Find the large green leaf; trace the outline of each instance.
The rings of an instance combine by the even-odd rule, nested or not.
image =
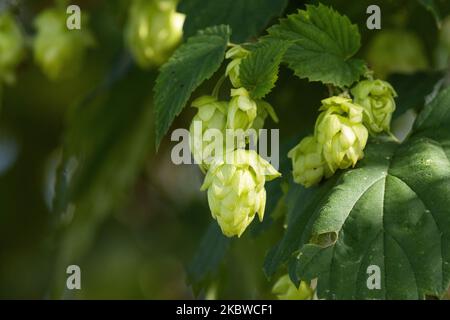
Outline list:
[[[269,22],[271,18],[280,16],[287,4],[288,0],[225,0],[215,1],[193,0],[182,0],[177,9],[187,15],[184,27],[184,32],[186,36],[191,36],[195,34],[197,30],[219,24],[229,25],[233,31],[232,40],[238,43],[243,42],[258,35]]]
[[[248,56],[242,62],[240,66],[240,74],[239,74],[242,85],[248,90],[255,99],[259,99],[265,97],[273,88],[278,77],[279,66],[289,45],[286,41],[275,40],[273,41],[263,41],[255,46]]]
[[[446,89],[425,108],[417,120],[414,133],[403,145],[388,141],[371,143],[366,150],[366,156],[355,169],[346,171],[335,181],[328,182],[316,189],[311,189],[313,197],[304,197],[301,192],[289,199],[295,204],[290,206],[292,216],[283,240],[268,258],[265,269],[273,273],[279,264],[290,258],[290,273],[293,280],[318,278],[318,294],[320,298],[339,299],[361,299],[369,298],[392,299],[423,299],[427,295],[441,296],[450,284],[450,200],[447,196],[450,191],[450,129],[445,125],[450,119],[450,89]],[[369,290],[367,286],[367,267],[375,264],[381,269],[381,289]],[[298,240],[294,245],[286,239]],[[301,219],[305,224],[294,223]],[[282,254],[282,259],[272,260]],[[308,198],[315,206],[308,205]]]
[[[200,31],[193,37],[189,38],[187,42],[178,48],[166,64],[162,66],[154,88],[155,96],[154,95],[156,119],[156,145],[158,146],[162,138],[169,128],[173,120],[184,108],[192,93],[204,80],[209,79],[220,66],[224,58],[225,52],[231,32],[228,26],[221,25]]]
[[[351,58],[360,49],[360,36],[357,26],[352,24],[347,17],[341,15],[329,7],[320,4],[316,6],[308,5],[306,10],[302,10],[281,20],[279,24],[271,27],[268,31],[271,38],[288,40],[294,43],[287,51],[284,60],[299,78],[307,78],[311,81],[320,81],[327,84],[333,84],[337,86],[348,86],[359,79],[366,69],[362,60]]]

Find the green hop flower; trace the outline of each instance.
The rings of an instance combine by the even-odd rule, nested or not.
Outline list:
[[[191,151],[196,162],[199,163],[201,169],[205,172],[208,168],[210,163],[215,159],[222,159],[219,157],[223,154],[223,150],[220,154],[215,154],[216,149],[214,148],[216,141],[208,141],[205,138],[205,134],[208,129],[216,129],[224,133],[226,125],[226,114],[228,105],[227,102],[219,101],[215,97],[209,96],[203,96],[191,102],[193,107],[198,108],[198,112],[194,117],[190,126],[190,145]],[[195,126],[201,125],[201,130]],[[224,146],[226,141],[223,141]]]
[[[17,65],[21,62],[24,56],[24,46],[25,42],[21,30],[12,15],[6,11],[0,14],[0,83],[5,82],[9,84],[13,83],[15,80],[14,72],[13,71]]]
[[[34,56],[36,61],[46,76],[52,80],[56,80],[69,77],[75,75],[80,69],[82,65],[86,51],[86,49],[94,45],[94,40],[92,35],[85,25],[80,29],[69,30],[66,25],[67,14],[64,10],[54,8],[48,9],[39,14],[35,21],[35,25],[37,32],[34,42]]]
[[[362,123],[363,117],[363,108],[352,103],[351,99],[346,98],[339,96],[335,96],[322,100],[322,106],[320,109],[322,112],[317,119],[315,129],[315,135],[318,143],[322,145],[323,155],[327,165],[327,170],[332,174],[338,169],[345,169],[356,164],[358,160],[363,158],[364,155],[363,150],[367,142],[368,135],[368,131]]]
[[[239,74],[240,64],[244,58],[248,55],[249,51],[245,49],[240,46],[235,46],[228,50],[226,54],[226,59],[233,59],[227,66],[225,75],[229,77],[232,84],[235,88],[239,88],[242,86],[240,81]]]
[[[314,136],[308,136],[301,141],[296,147],[289,151],[288,157],[292,159],[293,171],[293,177],[295,182],[304,185],[306,188],[317,184],[320,182],[324,175],[328,177],[331,176],[331,172],[328,170],[328,166],[325,165],[325,161],[322,154],[322,145],[319,144]]]
[[[177,1],[171,0],[133,0],[129,13],[129,16],[125,32],[125,41],[136,61],[141,67],[146,68],[163,64],[169,57],[176,46],[180,42],[182,35],[182,29],[185,18],[184,15],[176,12]]]
[[[288,274],[286,274],[277,281],[273,287],[272,292],[276,295],[279,300],[309,300],[313,298],[314,292],[310,286],[305,282],[301,281],[298,289],[290,279]]]
[[[365,80],[358,83],[351,91],[355,102],[363,107],[364,111],[363,116],[363,120],[364,124],[372,134],[379,133],[383,131],[390,132],[390,125],[392,114],[395,110],[395,104],[394,97],[396,97],[396,92],[390,84],[381,80]]]
[[[218,161],[212,164],[208,171],[203,184],[201,190],[208,190],[208,201],[212,216],[217,220],[224,235],[231,237],[237,235],[239,238],[252,221],[257,213],[261,222],[263,220],[266,198],[266,192],[264,186],[265,182],[280,176],[280,173],[273,168],[274,167],[252,150],[237,149],[227,154],[226,161]]]
[[[257,115],[257,105],[255,101],[250,98],[248,91],[244,88],[237,89],[232,89],[231,92],[232,97],[229,106],[227,118],[227,129],[241,129],[245,131],[251,127]]]
[[[266,118],[270,115],[270,116],[275,123],[279,121],[274,109],[273,108],[268,102],[261,100],[256,100],[257,108],[257,113],[252,125],[251,128],[257,131],[257,132],[262,129],[263,129]]]

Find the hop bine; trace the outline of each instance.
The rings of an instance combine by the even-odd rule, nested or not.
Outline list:
[[[14,71],[16,67],[22,60],[24,56],[24,51],[25,42],[22,33],[13,16],[8,12],[6,11],[0,14],[0,87],[3,81],[8,84],[12,84],[15,80]]]
[[[94,45],[94,40],[92,35],[85,25],[81,30],[69,30],[66,25],[66,15],[65,11],[54,8],[43,11],[35,20],[35,25],[37,32],[34,42],[34,56],[37,63],[49,79],[56,80],[72,76],[78,72],[82,65],[86,49]]]
[[[201,190],[207,190],[208,196],[208,201],[212,216],[218,221],[222,231],[226,236],[231,237],[237,235],[239,238],[253,220],[257,212],[260,221],[263,221],[266,199],[265,182],[280,176],[280,173],[273,168],[269,163],[258,155],[255,151],[251,150],[238,149],[227,154],[226,161],[219,161],[212,164],[208,171],[203,184]]]
[[[351,91],[355,102],[364,108],[363,119],[364,125],[368,128],[370,133],[373,134],[379,133],[383,131],[388,132],[390,131],[390,126],[392,115],[396,107],[394,98],[397,94],[391,85],[387,82],[380,80],[365,80],[358,83]]]
[[[182,29],[185,18],[183,14],[176,12],[177,1],[171,0],[133,0],[132,4],[130,7],[129,16],[125,32],[125,40],[133,55],[136,61],[141,67],[146,68],[163,64],[168,59],[172,52],[180,41],[182,36]]]
[[[362,123],[363,117],[363,108],[352,103],[351,99],[339,96],[335,96],[322,100],[321,112],[317,120],[315,127],[315,134],[317,141],[322,147],[323,156],[327,165],[326,172],[330,172],[329,176],[339,169],[345,169],[355,165],[364,155],[363,151],[367,142],[368,136],[368,132],[366,128]]]
[[[305,282],[301,281],[298,289],[290,279],[288,274],[286,274],[277,281],[273,287],[272,292],[276,295],[279,300],[308,300],[312,299],[314,293],[311,287]]]

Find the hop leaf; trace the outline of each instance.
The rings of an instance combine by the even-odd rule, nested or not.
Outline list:
[[[153,1],[135,0],[130,7],[129,16],[125,33],[125,40],[135,59],[141,67],[146,68],[155,65],[160,65],[166,61],[175,47],[180,42],[182,35],[182,29],[185,16],[175,11],[176,7],[176,1],[170,0],[157,0]]]
[[[396,92],[390,84],[381,80],[365,80],[358,83],[351,91],[355,102],[364,108],[363,120],[365,125],[371,133],[379,133],[383,131],[389,132],[392,115],[395,110],[395,104],[394,97],[396,96]]]
[[[288,274],[286,274],[278,279],[278,280],[273,287],[272,292],[277,296],[279,300],[310,300],[313,296],[314,293],[311,287],[305,282],[302,280],[297,288],[290,279]]]
[[[21,30],[10,13],[6,12],[0,14],[0,86],[2,82],[10,83],[14,82],[14,75],[13,71],[15,68],[21,61],[24,55],[24,39]]]
[[[213,218],[217,220],[224,235],[231,237],[236,235],[241,236],[244,231],[253,220],[257,212],[261,222],[263,220],[266,198],[266,192],[264,186],[265,182],[273,179],[281,175],[268,162],[263,159],[253,150],[247,150],[239,149],[227,154],[226,161],[219,161],[211,165],[206,176],[203,184],[201,190],[208,190],[208,200]]]
[[[92,46],[94,42],[93,38],[89,30],[84,26],[79,30],[69,30],[66,26],[66,16],[64,11],[57,9],[49,9],[44,11],[36,18],[35,23],[37,30],[37,34],[34,43],[34,58],[48,78],[55,80],[72,76],[78,72],[81,67],[87,48]]]

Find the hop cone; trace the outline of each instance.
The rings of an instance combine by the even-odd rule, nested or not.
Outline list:
[[[78,72],[81,67],[85,54],[87,48],[93,45],[94,41],[92,36],[88,29],[84,26],[79,30],[69,30],[66,25],[67,16],[65,11],[57,9],[49,9],[42,12],[35,20],[35,25],[37,32],[34,42],[34,56],[37,63],[49,79],[56,80],[72,76]]]
[[[24,55],[24,39],[20,29],[11,14],[6,11],[0,14],[0,86],[3,81],[7,83],[12,83],[15,79],[13,71],[15,68],[21,61]]]
[[[241,236],[244,231],[253,220],[257,212],[261,222],[263,220],[266,198],[266,192],[264,186],[265,182],[273,179],[281,175],[270,164],[259,156],[255,151],[251,150],[238,149],[228,154],[227,161],[220,161],[211,165],[206,176],[203,184],[201,190],[208,190],[208,200],[212,215],[218,222],[224,235],[231,237],[236,235]]]
[[[216,142],[213,138],[212,141],[207,141],[205,134],[208,129],[216,129],[223,133],[225,132],[226,120],[227,102],[219,101],[214,97],[210,96],[202,96],[192,102],[192,106],[198,108],[198,112],[194,117],[190,126],[190,145],[191,151],[195,160],[200,166],[203,171],[207,170],[211,162],[215,159],[222,159],[223,150],[218,154],[215,153],[216,149],[215,146]],[[220,146],[222,149],[226,142],[222,140]],[[201,128],[197,127],[201,124]]]
[[[362,123],[363,115],[363,110],[360,106],[353,104],[351,100],[340,96],[337,96],[322,100],[322,106],[320,109],[322,112],[317,119],[315,129],[315,135],[318,143],[322,145],[323,155],[327,165],[327,170],[332,174],[338,169],[345,169],[356,164],[357,161],[363,157],[363,150],[366,144],[368,136],[368,131]]]
[[[235,88],[239,88],[242,86],[241,83],[239,76],[240,63],[241,63],[243,58],[244,58],[248,55],[248,51],[243,48],[240,46],[236,46],[227,51],[226,55],[226,59],[232,59],[232,61],[227,65],[226,72],[226,76],[228,76],[229,77],[232,84]]]
[[[329,176],[330,174],[325,163],[325,161],[322,155],[322,147],[313,136],[310,136],[305,138],[295,147],[288,152],[288,157],[292,159],[293,169],[293,177],[295,182],[304,185],[306,188],[317,184],[320,182],[324,175]]]
[[[395,104],[394,97],[396,96],[396,92],[390,84],[381,80],[365,80],[358,83],[351,91],[355,102],[363,107],[364,111],[363,117],[364,125],[368,128],[370,133],[379,133],[383,131],[389,132],[392,114],[395,110]]]
[[[133,0],[129,13],[129,16],[125,32],[125,39],[128,46],[137,63],[144,68],[164,63],[168,58],[181,39],[182,35],[182,29],[185,17],[184,15],[176,12],[177,1],[171,0]]]
[[[251,127],[257,115],[257,105],[255,101],[250,98],[248,91],[244,88],[237,89],[232,89],[231,92],[232,97],[229,106],[227,118],[227,129],[241,129],[245,131]]]
[[[310,286],[306,282],[302,281],[301,282],[298,288],[294,285],[290,279],[288,274],[286,274],[277,281],[273,287],[272,292],[277,296],[279,300],[308,300],[312,299],[314,293]]]

